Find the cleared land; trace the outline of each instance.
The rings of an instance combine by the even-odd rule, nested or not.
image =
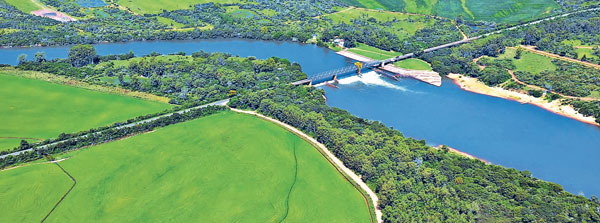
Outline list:
[[[551,0],[506,0],[502,1],[488,0],[446,0],[442,1],[436,0],[344,0],[353,5],[373,9],[380,9],[398,11],[405,11],[409,13],[436,15],[453,19],[461,15],[465,19],[513,23],[522,20],[529,20],[547,15],[554,9],[559,7],[555,1]]]
[[[411,70],[421,70],[432,71],[430,64],[425,61],[415,58],[411,58],[400,61],[394,63],[394,66]]]
[[[510,59],[516,68],[514,71],[522,71],[526,72],[539,73],[545,70],[556,70],[556,66],[552,62],[553,59],[545,56],[533,53],[527,51],[523,51],[520,59],[515,59],[516,52],[516,48],[506,48],[506,52],[501,55],[497,58],[504,59]]]
[[[116,0],[116,3],[120,5],[128,8],[134,12],[139,14],[154,13],[159,13],[165,10],[172,10],[185,9],[189,8],[194,5],[199,4],[207,3],[211,2],[223,4],[230,3],[238,3],[242,1],[238,0],[180,0],[176,1],[170,0],[155,0],[151,1],[145,0]]]
[[[95,91],[64,85],[56,84],[40,80],[25,78],[0,71],[0,100],[2,104],[0,110],[0,149],[5,150],[17,146],[21,138],[31,138],[44,139],[57,137],[62,132],[70,133],[106,125],[146,114],[158,112],[167,109],[171,105],[125,96]],[[29,142],[37,141],[28,139]]]
[[[68,159],[60,163],[78,181],[77,185],[46,222],[79,222],[83,219],[98,222],[279,222],[285,217],[285,222],[370,222],[369,210],[362,196],[315,148],[295,135],[276,125],[252,116],[229,111],[160,129],[153,132],[65,154]],[[6,187],[16,187],[31,182],[12,173],[17,171],[27,174],[32,171],[32,165],[0,172],[0,182],[10,181],[14,184],[1,184],[0,191],[6,191]],[[39,179],[50,181],[43,186],[57,189],[63,192],[70,181],[64,177],[59,180]],[[10,223],[18,220],[19,215],[13,215],[13,205],[0,210],[0,214]],[[23,203],[21,213],[48,213],[42,208],[35,208]],[[21,194],[6,194],[7,199],[32,194],[14,191]]]
[[[419,15],[411,15],[402,13],[385,11],[378,11],[360,8],[347,8],[335,13],[324,16],[331,19],[337,23],[342,22],[349,23],[354,19],[364,16],[375,19],[379,22],[385,22],[394,21],[391,26],[385,28],[386,30],[400,35],[414,35],[416,31],[435,24],[435,20]]]

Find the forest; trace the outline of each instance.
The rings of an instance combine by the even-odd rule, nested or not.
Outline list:
[[[313,88],[287,86],[237,96],[231,99],[230,106],[246,109],[255,109],[262,113],[276,118],[302,130],[324,144],[350,168],[358,173],[374,189],[378,195],[385,222],[571,222],[594,222],[600,220],[600,216],[597,210],[600,206],[598,199],[594,196],[591,200],[564,192],[560,185],[535,179],[528,171],[519,171],[485,163],[449,153],[447,148],[435,149],[426,145],[424,141],[404,137],[400,132],[387,127],[376,121],[369,121],[353,116],[345,111],[327,106],[322,96],[324,91]]]

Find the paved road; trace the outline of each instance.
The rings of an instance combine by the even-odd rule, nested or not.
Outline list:
[[[225,106],[229,102],[229,98],[211,103],[198,106],[190,108],[175,112],[170,113],[155,117],[136,122],[121,126],[112,128],[113,129],[119,129],[136,126],[142,124],[150,122],[159,119],[159,118],[171,116],[176,113],[178,114],[182,114],[191,110],[202,108],[210,106]],[[68,140],[74,139],[72,138],[52,143],[35,147],[27,150],[23,150],[0,156],[0,159],[10,156],[15,156],[21,154],[25,152],[33,151],[34,148],[38,149],[42,149],[56,144],[65,142]],[[88,134],[77,137],[75,137],[79,139],[88,137],[91,134],[98,134],[107,130],[104,131],[93,133]]]

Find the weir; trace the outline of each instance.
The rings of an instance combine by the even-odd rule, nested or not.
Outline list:
[[[304,80],[293,82],[292,85],[313,85],[337,79],[341,77],[354,75],[359,69],[357,65],[353,65],[315,74]],[[364,62],[361,68],[377,68],[397,74],[396,77],[401,76],[407,76],[405,69],[395,69],[385,65],[392,63],[414,57],[416,53],[410,53],[384,60]],[[479,36],[453,42],[433,47],[423,50],[423,53],[427,53],[446,48],[462,44],[481,38],[483,36]],[[441,78],[431,77],[426,72],[415,78],[434,85],[439,86],[441,85]]]

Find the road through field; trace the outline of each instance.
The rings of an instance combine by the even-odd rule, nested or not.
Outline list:
[[[174,112],[159,116],[140,121],[121,126],[112,128],[115,129],[119,129],[136,126],[142,124],[156,120],[160,118],[165,117],[171,116],[176,113],[181,114],[189,111],[195,109],[202,108],[210,106],[225,106],[229,101],[229,99],[226,99],[218,101],[186,109],[180,111]],[[68,140],[72,140],[73,138],[60,141],[49,144],[37,146],[33,148],[19,151],[4,155],[0,155],[0,160],[9,156],[15,156],[27,152],[33,151],[33,149],[41,149],[60,143],[62,143]],[[75,138],[86,138],[90,134],[80,136]],[[98,132],[94,133],[89,133],[92,134],[97,134]]]
[[[263,119],[274,123],[283,127],[297,135],[308,141],[312,144],[316,146],[327,155],[327,156],[335,165],[355,182],[360,188],[366,192],[372,201],[372,204],[375,208],[376,218],[378,223],[383,222],[382,217],[382,212],[377,207],[378,198],[374,192],[369,188],[367,184],[362,181],[362,179],[351,170],[345,166],[343,162],[337,158],[334,154],[327,149],[327,147],[308,135],[292,126],[280,121],[266,116],[258,113],[254,111],[248,111],[232,108],[230,109],[236,112],[254,115]]]

